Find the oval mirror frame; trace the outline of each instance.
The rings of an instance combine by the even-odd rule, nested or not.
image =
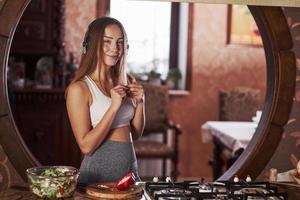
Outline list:
[[[281,139],[283,131],[283,126],[287,123],[293,102],[293,97],[295,85],[296,67],[294,54],[291,49],[293,44],[289,29],[281,7],[255,6],[248,6],[257,24],[263,39],[267,63],[267,89],[264,108],[262,117],[255,134],[245,151],[229,170],[219,179],[222,180],[227,180],[236,175],[243,177],[249,174],[254,178],[262,171],[272,156]],[[11,162],[21,177],[26,180],[25,170],[30,167],[40,165],[28,149],[25,144],[14,121],[10,108],[7,89],[7,78],[6,71],[10,47],[16,27],[30,0],[2,0],[0,3],[0,143]]]

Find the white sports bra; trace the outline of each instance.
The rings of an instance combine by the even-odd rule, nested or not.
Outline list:
[[[93,102],[92,103],[89,108],[90,114],[91,123],[94,128],[99,122],[102,118],[110,106],[111,104],[111,98],[103,94],[96,84],[89,76],[85,76],[83,79],[86,83],[92,95]],[[127,98],[123,99],[122,103],[114,119],[110,129],[112,129],[120,127],[129,126],[130,124],[130,120],[133,118],[135,110],[135,103],[133,99],[131,98],[125,97]]]

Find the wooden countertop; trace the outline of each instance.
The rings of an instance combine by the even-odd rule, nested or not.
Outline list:
[[[276,186],[279,190],[280,191],[286,192],[288,195],[288,199],[294,200],[299,199],[300,199],[300,185],[296,183],[292,182],[271,182],[272,185]]]
[[[13,186],[14,187],[1,191],[0,192],[0,199],[3,200],[41,200],[37,196],[31,193],[27,187],[23,187]],[[77,190],[73,196],[73,197],[68,198],[64,198],[64,200],[92,200],[97,199],[88,195],[83,191]],[[144,195],[141,199],[141,200],[145,200],[145,199]]]

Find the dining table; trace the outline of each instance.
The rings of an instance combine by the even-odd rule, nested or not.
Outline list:
[[[258,123],[253,121],[208,121],[201,125],[201,134],[203,143],[213,143],[213,151],[212,158],[209,163],[212,167],[214,181],[223,174],[224,170],[229,168],[243,151],[251,140],[254,134],[257,127]]]

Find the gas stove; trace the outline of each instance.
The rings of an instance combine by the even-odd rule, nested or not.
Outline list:
[[[231,182],[227,181],[206,183],[202,182],[190,181],[185,181],[181,182],[146,182],[145,187],[145,191],[144,195],[147,200],[201,200],[267,200],[287,200],[288,198],[286,193],[278,192],[276,187],[272,186],[267,182]]]

